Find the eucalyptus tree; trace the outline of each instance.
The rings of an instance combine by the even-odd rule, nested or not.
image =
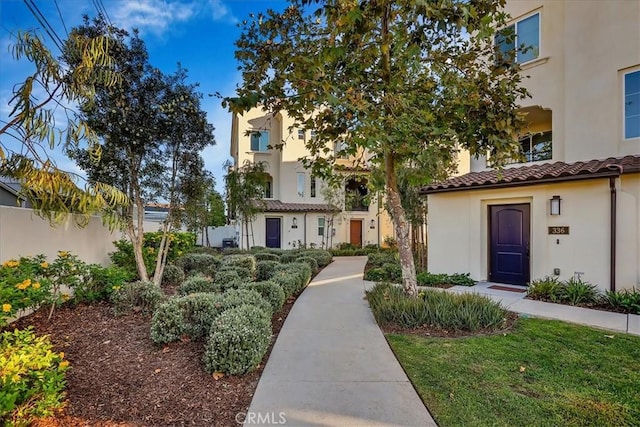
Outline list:
[[[136,32],[132,34],[110,25],[101,16],[91,22],[86,16],[84,24],[72,31],[87,37],[103,36],[109,38],[109,52],[122,77],[120,84],[111,86],[97,86],[95,101],[81,104],[83,117],[101,138],[103,151],[99,161],[92,161],[89,151],[81,148],[70,150],[70,154],[91,179],[109,183],[127,194],[132,203],[117,212],[124,222],[124,231],[132,242],[139,278],[149,280],[143,257],[144,209],[148,201],[167,200],[170,207],[167,219],[163,225],[164,236],[159,247],[153,281],[160,284],[169,244],[167,233],[180,224],[179,208],[194,188],[188,182],[206,174],[200,152],[203,148],[214,143],[213,130],[200,106],[201,95],[195,91],[195,86],[186,84],[187,71],[179,67],[174,75],[166,75],[150,65],[145,45]]]
[[[306,142],[308,154],[303,160],[315,175],[330,180],[334,167],[329,147],[338,139],[342,141],[340,156],[370,153],[369,163],[383,171],[386,202],[397,236],[405,291],[412,296],[417,294],[415,270],[409,238],[409,224],[400,195],[399,169],[410,162],[407,179],[414,185],[428,183],[432,177],[425,165],[451,162],[459,150],[466,149],[476,156],[489,154],[492,164],[499,166],[516,153],[518,148],[513,136],[524,120],[517,111],[517,101],[528,93],[520,87],[521,78],[516,67],[492,59],[497,52],[493,42],[497,29],[504,24],[507,17],[500,9],[505,0],[374,1],[354,0],[292,0],[283,12],[269,10],[245,21],[235,54],[244,78],[237,97],[226,100],[232,111],[240,112],[259,104],[270,111],[286,111],[295,121],[294,126],[314,130],[316,136]]]
[[[108,51],[108,39],[102,36],[88,37],[77,34],[71,34],[65,44],[75,57],[73,65],[56,56],[36,32],[17,32],[11,51],[15,60],[27,59],[34,68],[25,81],[14,86],[13,95],[9,102],[10,111],[7,121],[0,123],[0,175],[18,180],[21,184],[22,195],[31,201],[37,214],[48,219],[53,223],[60,222],[71,213],[78,225],[85,225],[92,214],[109,212],[118,206],[127,203],[127,198],[123,193],[99,181],[85,181],[71,172],[60,169],[49,155],[49,151],[61,146],[66,149],[84,145],[93,160],[99,158],[101,151],[99,141],[94,131],[80,118],[73,107],[75,103],[91,102],[95,94],[95,85],[114,86],[120,81],[120,75],[113,66],[113,59]],[[114,217],[107,214],[102,217],[111,226],[115,226]],[[64,122],[55,121],[64,116]]]

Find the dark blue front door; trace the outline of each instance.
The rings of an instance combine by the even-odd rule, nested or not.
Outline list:
[[[495,282],[524,285],[530,281],[529,270],[530,216],[530,204],[518,204],[516,205],[502,205],[490,206],[490,271],[489,280]]]
[[[273,248],[281,248],[281,218],[266,218],[266,247]]]

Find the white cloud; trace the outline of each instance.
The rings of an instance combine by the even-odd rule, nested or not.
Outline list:
[[[119,27],[129,29],[137,28],[142,33],[151,33],[157,36],[164,34],[176,23],[184,23],[202,14],[209,14],[214,21],[225,21],[236,24],[237,19],[232,15],[228,7],[220,0],[210,0],[206,3],[201,1],[135,0],[118,0],[111,8],[110,16],[113,23]]]

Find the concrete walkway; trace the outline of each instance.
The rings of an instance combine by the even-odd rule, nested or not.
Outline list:
[[[522,293],[493,289],[489,287],[497,284],[489,282],[480,282],[474,286],[470,287],[462,286],[454,286],[448,290],[456,292],[471,292],[485,295],[498,302],[511,311],[524,315],[565,321],[615,331],[628,333],[640,336],[640,315],[625,314],[584,308],[533,300],[525,299],[526,292]],[[517,286],[499,285],[517,289]]]
[[[363,271],[367,257],[336,257],[310,284],[296,302],[281,330],[260,380],[245,420],[245,426],[262,425],[310,426],[432,426],[436,425],[393,354],[375,321],[364,297]]]

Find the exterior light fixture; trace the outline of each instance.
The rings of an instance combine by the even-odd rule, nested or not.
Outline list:
[[[292,224],[291,228],[294,229],[298,228],[297,222],[297,218],[295,217],[294,216],[292,220]]]
[[[560,196],[555,195],[557,196],[553,196],[550,200],[550,215],[560,215],[561,213],[561,200]]]
[[[375,229],[375,220],[373,219],[371,219],[370,224],[370,229]]]

